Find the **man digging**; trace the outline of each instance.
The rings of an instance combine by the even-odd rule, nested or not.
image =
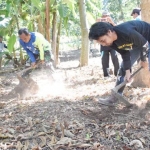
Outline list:
[[[95,40],[100,44],[104,46],[108,46],[114,49],[119,53],[121,54],[123,61],[122,61],[120,69],[119,68],[116,84],[116,86],[120,84],[124,81],[130,82],[132,71],[132,67],[135,62],[140,58],[141,62],[141,65],[144,69],[147,66],[146,59],[148,53],[148,57],[149,70],[150,72],[150,53],[147,52],[149,51],[150,33],[150,24],[143,21],[129,21],[116,26],[111,26],[111,25],[105,22],[98,22],[92,25],[90,29],[89,35],[89,39],[91,40]],[[112,105],[116,103],[118,100],[114,95],[111,95],[111,96],[105,99],[100,98],[99,101],[100,104],[108,105]],[[125,87],[126,86],[124,86],[118,90],[118,94],[122,94]]]

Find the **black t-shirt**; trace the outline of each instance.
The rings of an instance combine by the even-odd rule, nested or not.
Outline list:
[[[142,21],[135,20],[133,21],[129,21],[116,26],[114,26],[114,31],[116,32],[117,36],[117,40],[113,42],[112,46],[109,47],[111,47],[117,51],[122,55],[124,65],[124,69],[126,70],[131,69],[130,53],[129,50],[131,50],[135,48],[141,48],[141,52],[143,48],[143,47],[146,43],[148,40],[150,43],[150,24],[146,22]]]

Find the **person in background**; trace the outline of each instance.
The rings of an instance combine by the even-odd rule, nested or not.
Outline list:
[[[135,20],[139,20],[140,22],[141,18],[140,11],[142,10],[138,9],[133,9],[131,15],[134,19]]]
[[[0,34],[0,68],[1,70],[2,62],[2,57],[3,59],[2,55],[3,56],[4,49],[8,47],[6,45],[3,41],[3,38]]]
[[[50,43],[46,40],[42,34],[38,32],[29,32],[27,28],[21,28],[20,30],[19,28],[18,34],[20,39],[19,40],[20,44],[24,49],[29,57],[31,61],[31,65],[32,67],[36,67],[37,61],[39,61],[40,60],[42,64],[44,64],[48,62],[52,62],[53,60],[53,54],[51,52],[51,47]]]
[[[102,66],[104,78],[110,77],[109,61],[109,57],[111,54],[111,59],[114,66],[114,75],[117,76],[118,71],[119,67],[119,63],[117,55],[117,52],[113,49],[109,47],[105,46],[102,46],[101,44],[101,52]],[[113,26],[115,26],[115,24],[111,18],[109,13],[106,11],[105,10],[102,14],[102,17],[97,19],[97,22],[105,22],[111,24]]]

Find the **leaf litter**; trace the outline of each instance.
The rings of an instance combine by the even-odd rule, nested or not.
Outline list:
[[[148,94],[141,96],[139,94],[148,89],[140,88],[131,88],[130,86],[126,87],[124,94],[128,98],[130,102],[137,104],[134,108],[126,108],[123,104],[119,103],[116,107],[109,107],[101,105],[94,101],[95,98],[100,97],[108,97],[112,88],[115,86],[115,77],[112,76],[109,80],[104,80],[103,77],[99,58],[90,58],[90,65],[82,68],[76,67],[78,63],[73,61],[67,62],[63,62],[56,71],[59,76],[56,80],[56,83],[52,84],[45,78],[42,84],[41,75],[37,73],[32,75],[39,85],[41,90],[38,94],[34,95],[27,94],[23,99],[13,93],[13,89],[16,87],[18,82],[15,74],[11,73],[9,74],[9,78],[3,75],[0,79],[0,96],[0,149],[4,150],[8,149],[13,150],[89,150],[150,150],[150,131],[149,127],[150,123],[150,98]],[[34,77],[38,75],[38,77]]]

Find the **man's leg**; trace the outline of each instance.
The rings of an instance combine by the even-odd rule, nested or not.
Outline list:
[[[102,58],[101,62],[102,60],[102,66],[104,77],[108,77],[109,75],[108,71],[109,65],[109,51],[107,50],[102,50],[101,54],[102,52],[101,58]]]
[[[119,68],[119,63],[117,55],[117,52],[115,50],[111,49],[110,51],[112,62],[114,66],[114,75],[117,76]]]
[[[131,61],[131,66],[133,66],[133,65],[137,60],[138,59],[140,58],[141,49],[134,49],[130,51]],[[106,99],[104,99],[100,98],[99,101],[100,104],[108,105],[112,105],[113,103],[117,102],[118,99],[112,95]],[[121,67],[119,70],[116,83],[116,86],[120,84],[124,81],[125,72],[124,67],[122,62]],[[118,93],[122,94],[125,87],[126,86],[122,87],[122,88],[118,90]]]
[[[51,52],[52,51],[46,50],[48,51],[44,51],[44,55],[45,61],[47,68],[51,69],[52,72],[56,71],[55,70],[53,64],[54,61],[53,56]]]

